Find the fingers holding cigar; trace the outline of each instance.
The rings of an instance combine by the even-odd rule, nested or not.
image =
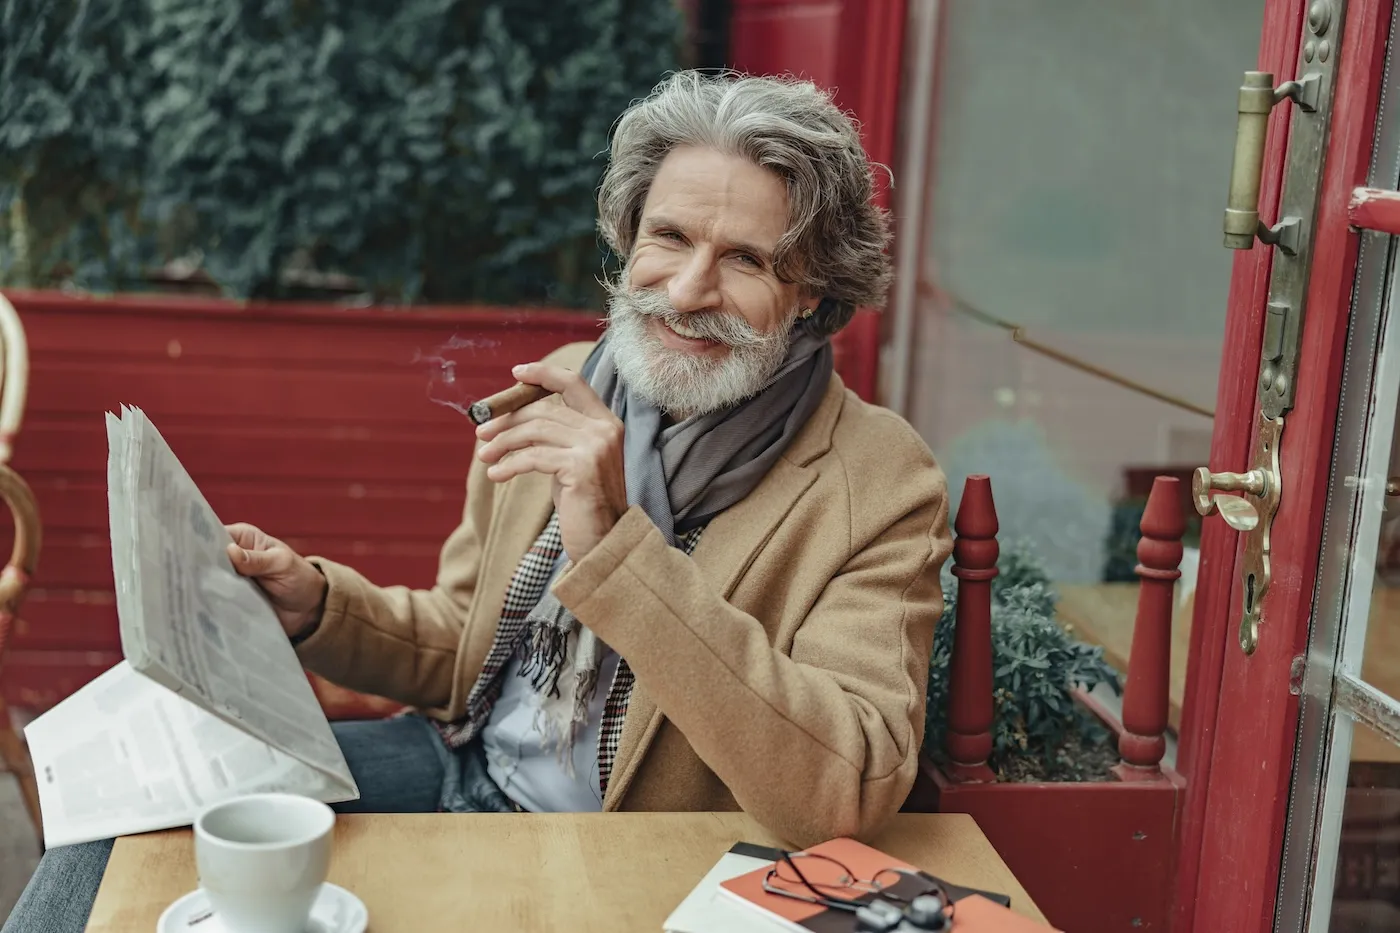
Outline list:
[[[501,414],[498,406],[493,407],[491,419],[475,429],[480,444],[475,455],[489,467],[488,476],[499,483],[523,472],[554,473],[561,483],[575,483],[594,475],[600,458],[609,461],[620,454],[624,425],[578,373],[546,364],[528,364],[512,370],[521,385],[509,391],[508,401],[521,407]]]
[[[530,473],[548,476],[564,549],[571,559],[580,560],[607,535],[628,507],[623,449],[625,426],[579,373],[545,362],[514,367],[512,373],[520,385],[483,401],[491,419],[477,426],[476,461],[486,466],[485,475],[491,482],[504,483]],[[507,404],[520,407],[502,414]]]
[[[518,429],[529,422],[552,422],[564,428],[589,431],[601,429],[606,432],[621,431],[621,423],[582,376],[571,370],[542,363],[533,363],[515,367],[512,372],[521,383],[476,404],[490,410],[489,420],[478,424],[475,432],[478,439],[487,445],[479,451],[488,462],[503,456],[507,456],[517,442],[528,437],[535,444],[561,443],[562,435],[539,424],[524,433]],[[543,430],[550,431],[550,440],[538,433]]]
[[[468,407],[469,416],[476,424],[481,425],[553,395],[558,395],[568,408],[592,418],[611,418],[611,411],[579,373],[561,367],[543,363],[532,363],[515,366],[511,372],[519,381],[516,385],[479,401]]]

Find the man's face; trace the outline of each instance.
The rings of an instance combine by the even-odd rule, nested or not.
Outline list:
[[[663,161],[649,191],[624,279],[610,302],[610,327],[619,373],[629,386],[672,415],[694,415],[727,407],[761,390],[786,356],[789,332],[802,297],[796,285],[780,281],[773,268],[773,254],[789,220],[786,186],[777,175],[744,159],[695,146],[674,149]]]

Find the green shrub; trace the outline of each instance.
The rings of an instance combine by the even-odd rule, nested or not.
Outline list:
[[[1105,683],[1120,692],[1119,676],[1103,659],[1101,648],[1077,641],[1055,621],[1056,594],[1043,565],[1027,544],[1017,544],[1003,550],[992,587],[992,632],[994,709],[993,748],[989,765],[1000,773],[1015,759],[1030,755],[1054,771],[1056,760],[1070,744],[1099,745],[1109,737],[1101,723],[1074,701],[1069,691],[1075,686],[1088,690]],[[952,653],[957,601],[956,582],[946,567],[943,582],[945,609],[935,634],[929,677],[925,750],[940,758],[947,730],[948,674]]]
[[[152,6],[146,0],[0,0],[0,235],[0,285],[50,285],[56,270],[71,270],[84,279],[101,278],[107,269],[132,264],[135,241],[130,231],[138,225],[139,190],[148,143],[143,130],[143,103],[150,91],[151,70],[144,62]]]
[[[289,265],[345,273],[364,281],[380,300],[586,304],[593,301],[603,256],[594,233],[594,189],[603,169],[610,125],[625,107],[677,64],[682,21],[673,0],[107,0],[0,0],[0,223],[11,247],[0,261],[0,281],[71,279],[82,287],[117,288],[144,269],[177,258],[194,259],[229,295],[275,297],[287,293]]]

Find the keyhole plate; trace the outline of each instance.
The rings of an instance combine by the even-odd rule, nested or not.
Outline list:
[[[1261,495],[1243,504],[1249,507],[1250,515],[1236,509],[1239,526],[1226,514],[1223,501],[1216,505],[1231,526],[1243,532],[1242,609],[1238,635],[1240,646],[1246,655],[1252,655],[1257,648],[1263,621],[1263,607],[1271,584],[1270,539],[1271,525],[1281,498],[1279,463],[1279,442],[1283,428],[1283,418],[1271,419],[1261,413],[1252,466],[1269,476]]]

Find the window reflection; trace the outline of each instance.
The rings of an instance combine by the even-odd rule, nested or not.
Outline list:
[[[1003,543],[1028,542],[1057,586],[1059,618],[1121,669],[1127,666],[1136,604],[1135,551],[1141,514],[1154,476],[1178,475],[1187,493],[1192,469],[1207,464],[1233,254],[1221,244],[1220,224],[1230,169],[1241,63],[1256,60],[1264,0],[1150,0],[1115,4],[1092,0],[981,0],[944,5],[914,303],[909,418],[941,459],[956,507],[967,474],[991,475]],[[1172,661],[1171,722],[1176,727],[1182,707],[1199,526],[1185,500],[1188,528]],[[1014,342],[1004,323],[1024,326],[1027,335],[1053,349],[1185,402],[1180,406],[1135,391]]]
[[[1400,929],[1400,748],[1366,725],[1355,722],[1351,758],[1343,814],[1329,929],[1330,933],[1390,933]]]

